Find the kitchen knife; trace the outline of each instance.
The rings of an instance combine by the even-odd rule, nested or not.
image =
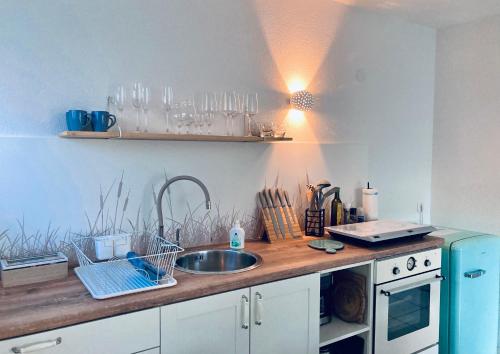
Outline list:
[[[278,223],[277,218],[274,212],[274,209],[272,209],[272,204],[271,200],[269,200],[268,196],[265,190],[265,188],[261,193],[265,202],[265,206],[266,206],[269,213],[271,217],[272,222],[275,232],[277,236],[280,234],[280,228],[278,227]]]
[[[259,191],[257,194],[257,204],[260,209],[261,209],[263,214],[264,228],[266,230],[269,241],[272,241],[272,239],[277,239],[277,236],[274,230],[269,212],[266,206],[265,207],[265,202],[261,193]]]
[[[278,206],[275,200],[271,189],[267,189],[267,195],[268,195],[270,199],[275,212],[277,217],[277,219],[279,226],[283,239],[286,239],[286,232],[283,219]]]
[[[281,191],[277,188],[275,191],[276,196],[277,196],[280,203],[284,212],[288,229],[293,238],[296,238],[296,236],[293,229],[293,221],[292,221],[288,211],[286,201]]]
[[[288,193],[286,190],[283,190],[283,194],[285,198],[286,202],[288,206],[293,219],[294,223],[299,224],[298,219],[293,208],[289,198]]]

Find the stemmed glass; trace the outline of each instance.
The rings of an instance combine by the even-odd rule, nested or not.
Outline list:
[[[194,122],[195,124],[195,113],[194,104],[193,100],[187,100],[183,102],[185,106],[184,105],[185,116],[184,123],[186,127],[186,134],[191,134],[191,124],[192,126]]]
[[[226,135],[234,135],[233,124],[233,115],[236,110],[236,98],[234,92],[225,91],[222,95],[221,100],[221,105],[220,110],[226,118],[225,120],[226,130]]]
[[[215,93],[211,92],[206,92],[203,96],[202,107],[202,111],[204,114],[205,122],[207,126],[207,134],[210,135],[211,133],[211,127],[213,123],[214,119],[214,116],[217,111],[217,97]]]
[[[165,117],[166,133],[170,133],[169,124],[169,113],[172,109],[173,103],[173,91],[172,87],[166,86],[164,86],[162,92],[162,106],[164,111]]]
[[[124,117],[122,116],[124,111],[126,96],[126,91],[124,86],[123,85],[119,85],[116,89],[114,100],[114,102],[119,113],[119,118],[123,120],[124,122]]]
[[[236,102],[235,110],[232,115],[232,119],[231,124],[232,134],[230,135],[234,135],[234,121],[240,114],[243,118],[244,116],[244,96],[240,94],[234,93],[235,97],[235,104]]]
[[[204,114],[205,114],[203,110],[203,95],[195,95],[197,96],[193,96],[194,122],[195,132],[193,133],[200,135],[202,134],[202,128],[204,124]]]
[[[181,103],[177,103],[179,102],[173,104],[173,115],[174,121],[176,125],[177,129],[176,130],[176,134],[180,134],[184,119],[183,112],[181,107]]]
[[[132,91],[132,104],[133,106],[136,110],[136,132],[140,132],[140,114],[142,97],[142,84],[139,82],[137,82],[133,84]]]
[[[141,99],[141,104],[144,114],[144,132],[148,132],[148,128],[149,122],[148,112],[150,107],[151,95],[151,89],[148,87],[144,87],[142,88]]]
[[[256,93],[251,93],[253,94],[249,94],[245,95],[244,102],[244,119],[246,119],[246,132],[247,136],[252,136],[252,124],[253,118],[257,113],[258,115],[258,94]]]

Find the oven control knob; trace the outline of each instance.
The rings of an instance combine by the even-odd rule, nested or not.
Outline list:
[[[411,271],[416,267],[416,259],[414,257],[410,257],[407,261],[407,268],[410,272]]]
[[[431,266],[431,261],[428,259],[424,261],[424,266],[428,267]]]
[[[400,269],[398,267],[394,267],[392,271],[392,272],[394,275],[398,275],[400,273]]]

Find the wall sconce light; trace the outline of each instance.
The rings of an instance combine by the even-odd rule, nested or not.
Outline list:
[[[299,90],[301,91],[294,92],[291,96],[289,101],[291,106],[295,109],[301,111],[309,111],[312,109],[314,102],[314,98],[312,94],[308,91],[304,90]]]

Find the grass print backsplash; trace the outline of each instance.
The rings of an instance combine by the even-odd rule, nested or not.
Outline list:
[[[144,213],[140,205],[135,212],[129,209],[130,189],[126,188],[123,175],[116,180],[106,189],[100,188],[98,199],[99,207],[96,215],[91,216],[86,212],[84,213],[87,225],[86,230],[76,232],[69,229],[63,230],[59,227],[54,227],[50,222],[45,230],[38,230],[33,234],[26,232],[26,226],[24,217],[17,221],[18,226],[17,230],[0,230],[0,258],[17,258],[50,253],[60,251],[66,254],[72,263],[75,261],[71,241],[76,238],[97,236],[121,233],[132,233],[132,244],[141,245],[147,241],[151,235],[156,235],[158,231],[158,222],[155,204]],[[180,228],[180,242],[182,247],[189,247],[201,245],[228,242],[228,232],[236,220],[240,220],[241,226],[246,230],[246,239],[258,239],[262,237],[262,229],[257,208],[251,216],[234,209],[230,212],[222,212],[219,203],[212,203],[212,210],[206,210],[204,201],[193,207],[187,202],[187,212],[183,219],[179,220],[174,219],[172,203],[168,189],[163,199],[164,212],[165,238],[171,241],[175,241],[176,230]],[[307,203],[306,192],[300,182],[294,203],[299,222],[302,226]],[[156,190],[152,187],[153,200],[157,200]],[[279,185],[279,175],[274,182],[275,187]],[[306,175],[306,183],[310,178]]]

